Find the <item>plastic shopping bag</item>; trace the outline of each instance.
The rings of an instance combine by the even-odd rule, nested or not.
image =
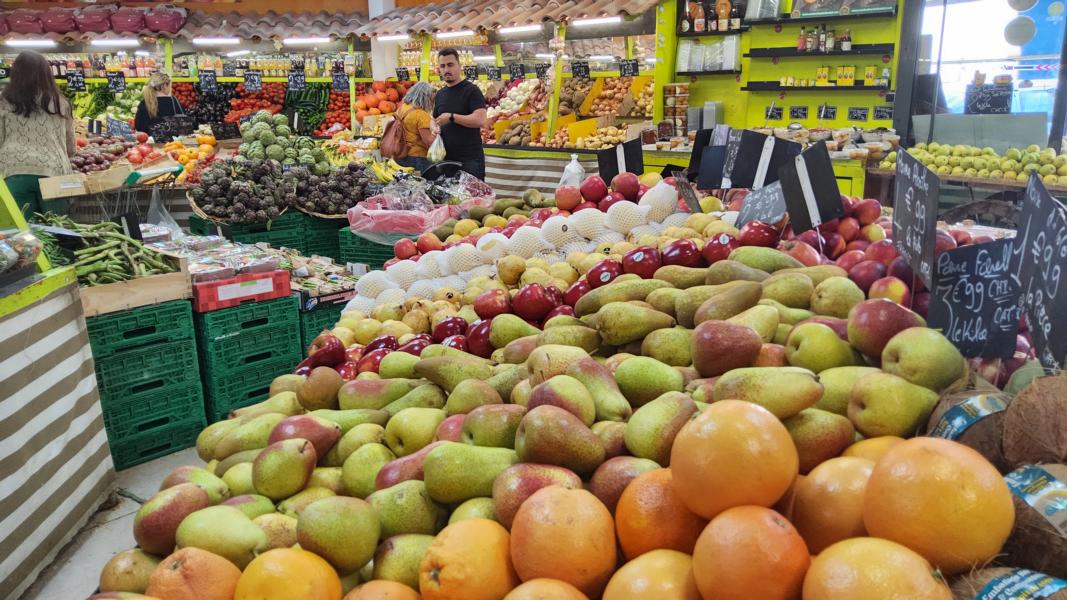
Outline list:
[[[446,152],[442,137],[438,135],[427,151],[427,159],[432,163],[436,163],[444,160],[446,156]]]
[[[184,235],[181,228],[163,204],[158,187],[153,187],[150,205],[147,216],[147,223],[165,228],[171,231],[171,239],[181,239]]]
[[[567,164],[563,171],[563,174],[559,182],[558,187],[568,185],[576,187],[580,186],[585,177],[585,170],[578,160],[578,154],[572,154],[570,163]]]

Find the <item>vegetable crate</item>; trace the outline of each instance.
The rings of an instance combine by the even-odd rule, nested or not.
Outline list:
[[[263,234],[285,230],[303,230],[307,217],[301,212],[291,210],[285,212],[272,221],[260,223],[218,223],[195,215],[190,215],[189,222],[190,231],[197,235],[217,235],[236,241],[235,236],[248,238]]]
[[[303,348],[310,346],[312,340],[324,330],[332,329],[340,318],[341,313],[346,303],[341,303],[321,305],[310,311],[300,313],[302,340]]]
[[[185,340],[156,344],[126,351],[96,361],[97,380],[102,400],[121,399],[152,392],[158,393],[164,388],[190,383],[199,383],[200,379],[195,338]]]
[[[348,228],[344,228],[339,231],[340,263],[359,263],[366,264],[369,270],[381,269],[384,263],[395,256],[393,249],[390,245],[378,244],[367,240],[355,234]]]
[[[153,306],[149,306],[87,318],[86,322],[94,357],[98,360],[128,350],[153,344],[191,339],[194,333],[193,318],[190,302],[186,300],[174,300]]]
[[[340,262],[340,241],[338,235],[339,228],[348,226],[347,220],[339,219],[326,219],[308,216],[305,230],[306,254],[330,257]]]
[[[288,357],[255,364],[233,371],[227,377],[217,378],[206,378],[206,401],[208,422],[215,422],[227,418],[231,411],[257,403],[268,398],[270,385],[274,378],[282,374],[291,373],[299,361],[297,357]]]
[[[116,470],[122,470],[183,449],[193,446],[200,431],[205,427],[206,423],[201,414],[164,428],[139,434],[117,442],[108,440]]]
[[[201,343],[206,344],[221,339],[241,334],[253,334],[283,326],[293,328],[297,327],[298,319],[296,300],[291,295],[273,300],[243,304],[236,307],[205,313],[196,313],[195,318],[196,335]]]
[[[105,427],[113,447],[137,435],[163,431],[172,426],[195,417],[200,417],[204,411],[203,391],[199,381],[170,386],[122,398],[109,397],[101,400]]]

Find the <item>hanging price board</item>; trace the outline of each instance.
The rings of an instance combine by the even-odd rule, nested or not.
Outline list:
[[[500,81],[502,77],[501,68],[497,66],[490,66],[486,68],[487,76],[488,80],[493,81]]]
[[[420,67],[415,67],[415,73],[416,79],[421,80],[421,76],[422,68]]]
[[[84,72],[80,70],[74,70],[66,72],[67,87],[69,91],[76,92],[83,92],[87,90],[85,79]]]
[[[399,81],[410,81],[410,73],[408,68],[404,67],[399,67],[395,69],[398,82]]]
[[[223,64],[223,77],[236,77],[236,64],[232,61],[228,61]]]
[[[783,217],[787,209],[785,197],[780,182],[776,182],[756,190],[752,190],[745,198],[735,223],[736,228],[753,221],[758,221],[769,224],[777,223]]]
[[[869,113],[869,108],[865,107],[849,107],[847,113],[847,117],[849,121],[857,121],[864,122],[868,121]]]
[[[349,92],[349,76],[343,71],[332,71],[332,90],[338,92]]]
[[[259,71],[247,70],[244,74],[244,87],[247,92],[257,92],[262,90],[262,73]]]
[[[875,106],[874,109],[873,120],[892,120],[894,116],[894,110],[893,106]]]
[[[288,75],[288,90],[297,92],[306,90],[307,87],[305,74],[303,70],[291,70]]]
[[[590,79],[590,74],[589,63],[586,61],[573,61],[571,64],[571,70],[573,77],[577,78]]]
[[[817,118],[821,120],[833,120],[837,118],[838,107],[824,105],[819,107],[817,114]]]
[[[113,93],[121,93],[125,91],[126,87],[126,79],[124,73],[120,72],[107,72],[106,75],[108,92]]]
[[[639,63],[637,59],[624,59],[619,61],[620,67],[620,75],[624,77],[631,76],[639,76]]]
[[[765,116],[766,120],[782,120],[784,117],[784,111],[783,107],[772,107],[774,106],[765,108]]]
[[[535,68],[536,77],[540,80],[546,80],[548,76],[548,72],[551,66],[550,64],[546,63],[538,63]]]
[[[198,73],[200,92],[202,94],[213,94],[218,90],[217,76],[215,70],[205,70]]]
[[[513,80],[524,80],[526,71],[525,70],[525,65],[520,63],[518,64],[512,64],[508,66],[510,78]]]
[[[465,78],[471,80],[477,80],[479,75],[477,66],[464,66],[463,70]]]

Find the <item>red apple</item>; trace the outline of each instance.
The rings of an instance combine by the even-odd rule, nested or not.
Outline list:
[[[705,266],[703,257],[700,251],[692,240],[686,239],[679,239],[668,243],[663,249],[661,253],[662,261],[664,265],[677,265],[691,267],[700,267]]]
[[[657,249],[651,246],[640,246],[630,250],[623,255],[622,260],[622,265],[624,273],[634,273],[644,279],[652,278],[655,272],[662,264],[660,253]]]
[[[442,345],[464,351],[464,352],[468,351],[467,339],[465,335],[455,335],[445,338],[441,343]]]
[[[643,184],[639,184],[637,196],[637,200],[640,200],[649,189],[649,187]]]
[[[897,277],[887,276],[874,281],[870,286],[868,293],[868,298],[885,298],[903,306],[908,306],[910,302],[911,293],[907,283]]]
[[[739,241],[731,235],[726,233],[721,233],[706,240],[701,252],[706,262],[712,264],[720,260],[727,259],[730,253],[741,245]]]
[[[935,255],[943,251],[953,249],[957,247],[956,240],[949,234],[943,230],[937,229],[935,232]]]
[[[927,290],[913,293],[913,299],[911,309],[924,318],[928,317],[929,299],[930,294]]]
[[[537,283],[531,283],[521,288],[512,299],[513,312],[528,321],[539,322],[556,304],[544,286]]]
[[[825,234],[826,243],[823,249],[823,254],[831,259],[835,259],[846,251],[846,243],[843,237],[838,232],[830,232]]]
[[[396,350],[399,346],[397,338],[391,335],[384,335],[373,339],[364,349],[364,355],[375,350],[382,349]]]
[[[876,261],[888,267],[899,255],[898,251],[890,240],[882,240],[872,243],[865,251],[865,259]]]
[[[848,271],[848,277],[862,290],[866,293],[875,281],[885,276],[886,268],[884,264],[871,260],[860,261]]]
[[[782,242],[778,245],[778,249],[793,257],[806,266],[814,266],[820,264],[820,257],[818,251],[802,241],[790,240]]]
[[[869,248],[870,242],[863,240],[856,239],[850,242],[846,246],[846,252],[851,251],[865,251],[868,246]]]
[[[511,312],[510,294],[504,290],[497,288],[485,291],[476,297],[473,305],[475,313],[482,319],[492,319],[495,315]]]
[[[848,242],[855,240],[858,237],[861,227],[858,221],[854,218],[850,217],[846,217],[841,220],[837,230],[840,235]]]
[[[882,225],[872,223],[864,226],[861,228],[858,239],[861,239],[870,242],[875,242],[886,239],[890,235]]]
[[[395,257],[387,260],[383,263],[382,268],[383,270],[395,264],[401,260],[401,259]]]
[[[586,273],[586,277],[592,289],[597,288],[610,282],[623,273],[623,265],[614,259],[604,259],[595,265]]]
[[[582,197],[585,201],[597,203],[601,201],[608,193],[608,189],[606,184],[602,178],[596,175],[593,175],[586,178],[580,185],[580,192]]]
[[[979,244],[988,243],[996,240],[992,236],[986,235],[979,235],[977,236],[973,236],[971,243],[974,244]]]
[[[863,252],[856,250],[849,250],[838,257],[834,263],[846,271],[848,271],[857,264],[865,259]]]
[[[884,298],[873,298],[856,304],[849,312],[847,329],[850,343],[855,349],[872,358],[879,358],[888,342],[899,332],[909,328],[924,326],[925,324],[919,315],[905,307]]]
[[[409,238],[401,238],[394,243],[394,253],[397,259],[405,259],[409,258],[417,253],[418,249],[414,241]]]
[[[365,349],[362,345],[354,344],[346,348],[345,353],[345,360],[348,361],[357,362],[363,356]]]
[[[820,234],[817,229],[812,228],[796,235],[793,239],[803,242],[821,252],[825,245],[825,237]]]
[[[557,188],[554,196],[557,207],[567,210],[573,210],[582,202],[582,198],[580,190],[576,186],[564,185]]]
[[[382,359],[387,355],[393,351],[389,349],[383,348],[368,352],[362,357],[358,363],[358,369],[359,373],[368,372],[372,372],[377,373]]]
[[[359,367],[358,362],[352,361],[346,361],[336,368],[337,373],[346,381],[350,381],[356,378],[359,373]]]
[[[817,315],[798,322],[796,325],[812,322],[823,324],[833,329],[842,340],[848,341],[847,320],[828,316],[823,316]]]
[[[595,203],[587,201],[583,201],[574,207],[573,212],[577,212],[582,210],[591,209],[598,209],[598,205]]]
[[[553,285],[549,285],[544,287],[554,308],[563,304],[563,291]]]
[[[973,239],[970,233],[961,229],[950,229],[948,233],[951,235],[956,242],[957,246],[963,246],[973,243]]]
[[[578,300],[592,289],[589,283],[586,279],[583,278],[578,280],[567,289],[564,294],[564,303],[573,307],[576,304]]]
[[[779,239],[779,232],[770,225],[757,221],[750,221],[741,228],[739,240],[742,246],[755,246],[774,247],[777,243]]]
[[[573,306],[566,304],[560,304],[547,313],[544,318],[544,322],[550,321],[553,317],[561,315],[572,316],[576,316]]]
[[[435,250],[440,250],[444,247],[442,242],[432,231],[427,231],[420,235],[417,240],[416,245],[419,252],[423,254]]]
[[[441,343],[448,337],[456,335],[462,335],[466,333],[468,326],[467,321],[461,317],[457,316],[452,316],[442,319],[433,329],[432,334],[432,338],[435,343]]]
[[[432,343],[432,339],[418,338],[410,340],[398,348],[397,351],[405,352],[416,356],[420,356],[423,350]]]
[[[856,203],[853,212],[853,216],[858,220],[861,225],[867,225],[875,222],[881,215],[881,205],[877,199],[863,199]]]
[[[842,204],[844,211],[846,217],[852,217],[858,200],[852,197],[842,195],[841,198]]]
[[[898,256],[888,265],[887,274],[889,276],[895,277],[909,284],[909,286],[914,279],[913,271],[905,258]]]
[[[597,208],[602,212],[606,213],[611,206],[615,203],[625,201],[625,199],[621,197],[618,197],[613,193],[607,196],[598,203]]]
[[[821,223],[817,228],[819,231],[825,234],[832,232],[837,232],[841,220],[835,218],[825,222]]]
[[[613,177],[611,183],[611,187],[613,191],[621,193],[625,199],[634,202],[638,199],[638,194],[640,183],[636,174],[628,172],[622,172]]]

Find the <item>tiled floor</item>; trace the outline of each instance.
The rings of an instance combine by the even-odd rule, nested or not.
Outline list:
[[[119,503],[112,509],[97,513],[91,521],[59,555],[54,563],[43,571],[36,582],[22,595],[22,600],[84,600],[97,589],[99,572],[106,562],[116,553],[134,546],[132,526],[139,504],[127,497],[119,496]],[[195,447],[119,472],[116,479],[115,490],[123,490],[145,500],[156,492],[160,483],[169,472],[178,466],[203,464],[196,455]]]

